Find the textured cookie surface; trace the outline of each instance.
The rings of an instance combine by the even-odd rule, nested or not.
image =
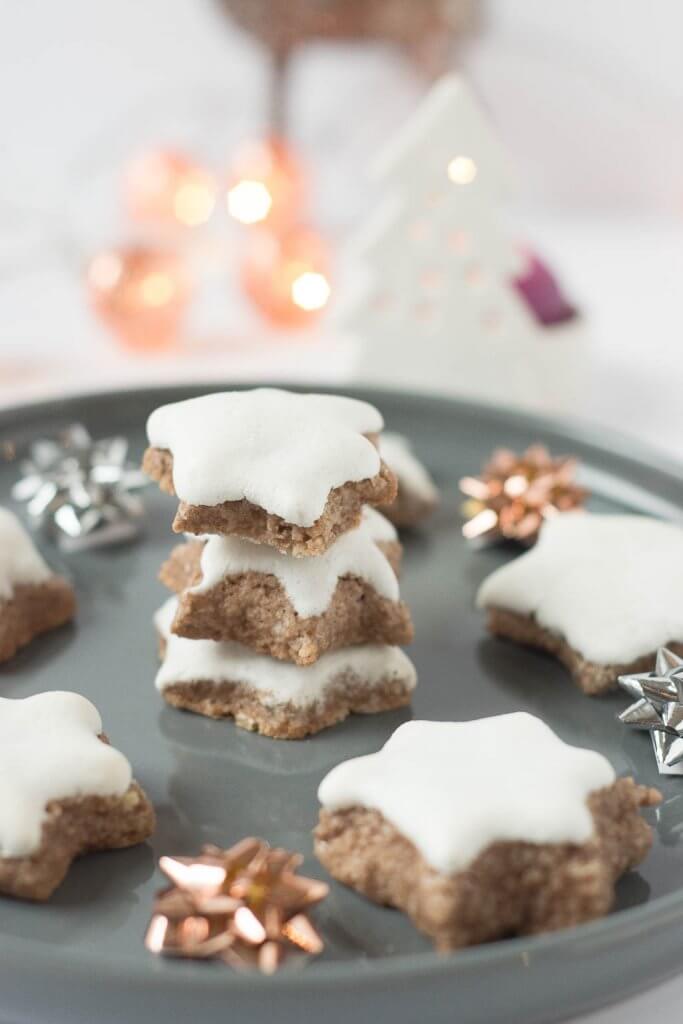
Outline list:
[[[0,662],[7,660],[36,636],[64,624],[73,618],[75,611],[75,596],[70,585],[60,577],[53,575],[20,522],[9,510],[0,507]]]
[[[383,462],[377,475],[362,481],[344,484],[330,492],[321,515],[311,526],[294,525],[245,499],[210,506],[189,504],[181,500],[173,524],[173,530],[179,533],[236,535],[298,557],[319,556],[342,534],[360,525],[364,505],[377,505],[393,502],[397,491],[396,478]],[[170,452],[148,447],[143,459],[143,468],[167,493],[174,494],[173,475],[173,459]]]
[[[638,809],[657,802],[660,794],[627,780],[616,780],[612,767],[601,754],[565,744],[541,720],[524,712],[462,723],[412,721],[401,726],[378,753],[356,758],[334,767],[320,784],[321,818],[316,833],[316,854],[333,875],[376,901],[401,907],[442,949],[452,948],[515,933],[528,933],[562,927],[606,913],[612,902],[615,878],[644,857],[651,843],[651,832]]]
[[[103,740],[101,718],[92,704],[78,694],[54,691],[19,700],[0,699],[0,892],[29,899],[46,899],[63,878],[73,858],[91,850],[132,845],[151,833],[155,818],[149,802],[131,776],[131,768],[126,758]]]
[[[393,500],[397,488],[394,477],[382,464],[374,440],[384,424],[379,412],[367,403],[338,396],[292,393],[276,389],[257,389],[252,391],[219,393],[161,407],[150,416],[147,429],[150,445],[143,466],[164,488],[176,494],[181,503],[174,529],[192,532],[235,533],[300,554],[323,550],[329,540],[358,522],[362,503],[376,504]]]
[[[534,618],[496,607],[487,610],[487,627],[492,634],[523,645],[539,649],[553,655],[567,668],[579,688],[588,696],[598,696],[616,689],[618,676],[650,671],[655,661],[656,651],[627,663],[617,664],[604,664],[589,661],[576,651],[559,635],[540,626]],[[683,657],[683,643],[672,642],[665,646]]]
[[[408,439],[399,434],[386,432],[379,438],[379,449],[381,457],[398,479],[398,492],[395,501],[381,510],[396,526],[408,528],[416,526],[432,514],[439,502],[439,492],[430,474],[414,453]]]
[[[495,633],[551,651],[567,664],[581,687],[590,694],[614,687],[618,675],[650,661],[659,646],[675,647],[683,642],[683,607],[677,595],[677,581],[683,569],[683,529],[677,525],[639,516],[600,516],[577,512],[561,514],[544,525],[536,547],[495,572],[482,583],[476,603],[489,610],[489,625]]]
[[[364,521],[360,527],[342,536],[319,558],[295,559],[239,538],[212,536],[202,546],[192,542],[176,549],[161,571],[161,580],[180,594],[179,608],[172,632],[191,639],[234,640],[281,659],[309,665],[326,651],[358,643],[408,643],[412,638],[412,626],[407,608],[400,601],[396,574],[375,540],[377,523]],[[390,525],[377,514],[385,536]]]
[[[233,717],[239,726],[276,738],[300,738],[343,720],[349,713],[373,713],[408,704],[416,682],[415,669],[400,648],[383,645],[363,645],[323,655],[314,665],[301,667],[259,654],[237,643],[187,639],[171,634],[170,629],[176,610],[176,599],[171,598],[157,614],[154,621],[161,640],[163,662],[155,683],[169,704],[212,717]]]
[[[615,881],[621,874],[638,865],[648,853],[652,839],[651,829],[638,812],[659,802],[659,794],[627,778],[589,795],[586,801],[594,824],[593,836],[582,843],[534,843],[518,841],[493,841],[466,867],[452,873],[438,872],[413,844],[377,811],[360,806],[334,812],[322,809],[315,835],[315,853],[331,875],[374,901],[401,909],[443,951],[508,937],[552,931],[571,926],[605,915],[613,905]]]

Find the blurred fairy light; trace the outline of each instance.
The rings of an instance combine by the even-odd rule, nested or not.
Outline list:
[[[173,201],[173,210],[178,221],[189,227],[199,226],[206,223],[212,215],[215,205],[215,195],[204,184],[194,181],[189,181],[179,187]]]
[[[140,284],[140,293],[142,301],[145,305],[155,307],[164,306],[173,296],[175,286],[168,273],[158,271],[148,273],[142,280]]]
[[[305,173],[298,158],[283,141],[275,138],[267,138],[260,141],[243,144],[231,164],[230,177],[227,194],[227,203],[229,214],[244,225],[266,224],[270,227],[280,230],[288,229],[300,219],[306,196]]]
[[[126,204],[131,217],[140,223],[153,224],[159,227],[198,227],[208,222],[215,208],[217,195],[217,184],[211,172],[182,153],[162,150],[151,150],[132,159],[127,166],[124,179]]]
[[[273,203],[271,194],[264,182],[255,180],[243,179],[235,184],[227,193],[227,204],[230,215],[243,224],[248,225],[256,224],[266,219],[270,213]]]
[[[193,289],[189,269],[181,253],[173,250],[140,245],[132,245],[103,251],[93,258],[86,270],[86,282],[91,303],[105,325],[130,347],[145,349],[163,348],[177,341]]]
[[[307,311],[315,311],[324,308],[330,298],[331,288],[328,280],[324,274],[312,271],[306,271],[294,279],[291,286],[292,301],[301,309]]]
[[[118,255],[112,252],[106,251],[95,256],[90,265],[87,276],[90,286],[99,291],[110,290],[117,284],[121,276],[123,269],[122,261]]]
[[[455,184],[462,185],[466,185],[472,183],[475,179],[477,175],[477,166],[474,160],[467,156],[462,155],[458,155],[451,160],[448,165],[447,171],[449,179]]]

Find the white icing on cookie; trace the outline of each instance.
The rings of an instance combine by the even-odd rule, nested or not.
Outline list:
[[[683,575],[683,529],[676,525],[641,516],[592,514],[574,512],[561,514],[545,523],[536,547],[491,574],[481,586],[477,600],[479,607],[496,606],[535,618],[539,625],[564,637],[569,645],[590,661],[600,664],[628,663],[668,643],[683,640],[683,601],[680,594]]]
[[[374,508],[370,506],[364,506],[362,513],[362,523],[366,528],[370,536],[375,543],[384,543],[396,541],[399,537],[396,528],[387,518]]]
[[[220,582],[223,578],[252,571],[276,576],[285,590],[296,612],[304,618],[325,613],[333,597],[339,578],[346,576],[357,577],[367,581],[380,595],[392,601],[399,600],[399,588],[395,573],[387,559],[377,545],[375,537],[381,524],[374,520],[364,520],[358,528],[344,534],[319,557],[298,558],[282,553],[271,547],[233,536],[212,535],[208,537],[201,556],[202,581],[189,592],[205,592]]]
[[[28,534],[14,514],[5,508],[0,507],[0,600],[10,600],[16,584],[39,584],[50,578],[52,574],[49,568],[37,550]]]
[[[398,478],[399,488],[427,503],[437,503],[439,496],[439,492],[432,478],[426,468],[417,458],[408,439],[398,433],[386,432],[381,437],[379,441],[379,448],[381,457]]]
[[[611,784],[616,777],[613,768],[601,754],[567,745],[541,720],[523,711],[464,723],[413,721],[400,726],[379,752],[343,762],[331,770],[319,787],[318,795],[323,807],[333,811],[356,805],[378,810],[395,828],[413,843],[432,867],[445,874],[465,869],[489,844],[498,841],[523,841],[535,843],[583,843],[593,835],[594,824],[586,802],[589,793]]]
[[[86,698],[75,693],[52,691],[21,699],[0,698],[0,857],[23,857],[31,854],[39,847],[47,805],[50,801],[82,796],[119,796],[127,790],[131,781],[131,767],[124,755],[99,739],[103,724],[96,709]]]
[[[310,526],[322,515],[330,490],[352,481],[358,481],[375,476],[380,470],[380,458],[375,446],[362,435],[378,433],[384,425],[377,409],[364,402],[340,396],[297,394],[277,389],[258,389],[250,391],[218,393],[161,407],[151,414],[146,427],[151,446],[170,450],[173,456],[173,476],[175,491],[182,502],[212,506],[223,502],[245,499],[288,522],[301,526]]]
[[[313,665],[302,667],[259,654],[237,643],[186,639],[171,634],[170,629],[177,607],[177,598],[171,597],[155,615],[155,626],[167,643],[165,659],[156,677],[156,688],[161,691],[174,684],[209,680],[216,682],[229,681],[242,683],[256,690],[263,705],[270,708],[288,702],[301,707],[310,706],[320,699],[324,691],[343,675],[350,673],[369,688],[389,679],[400,681],[409,692],[416,686],[416,673],[412,663],[400,648],[386,645],[361,645],[326,653]]]

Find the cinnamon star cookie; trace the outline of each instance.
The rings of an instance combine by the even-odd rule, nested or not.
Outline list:
[[[31,539],[15,515],[5,508],[0,507],[0,662],[10,659],[16,652],[40,634],[58,627],[71,620],[75,613],[76,602],[73,590],[67,581],[53,573],[38,552]]]
[[[54,691],[16,700],[0,698],[0,894],[32,900],[47,900],[64,878],[74,858],[93,851],[126,847],[142,842],[152,833],[155,823],[153,807],[132,776],[129,761],[103,737],[101,717],[90,701],[75,693]]]
[[[616,688],[618,676],[645,671],[653,663],[658,648],[664,646],[683,654],[683,605],[680,594],[680,581],[683,576],[683,529],[675,524],[637,515],[596,515],[570,511],[545,522],[536,547],[489,575],[479,590],[477,604],[488,612],[488,628],[493,634],[548,651],[564,663],[583,692],[592,696]]]
[[[266,388],[249,391],[218,393],[164,406],[151,413],[147,426],[149,445],[142,466],[164,491],[178,496],[180,503],[173,526],[176,532],[226,534],[240,536],[297,556],[319,555],[343,533],[359,524],[363,504],[388,504],[396,497],[396,479],[380,458],[376,444],[384,423],[378,411],[368,403],[339,396],[295,393]]]
[[[522,712],[462,723],[414,721],[401,725],[379,752],[341,763],[324,778],[318,790],[322,808],[315,834],[315,853],[331,875],[374,901],[401,909],[443,951],[514,935],[557,930],[605,915],[613,904],[615,879],[645,858],[653,837],[639,810],[659,803],[659,792],[619,778],[602,754],[566,745],[539,718]]]

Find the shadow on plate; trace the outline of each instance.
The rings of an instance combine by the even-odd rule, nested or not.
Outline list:
[[[138,890],[153,876],[155,860],[151,845],[142,844],[131,849],[90,854],[76,860],[72,865],[66,878],[47,903],[40,904],[23,901],[3,901],[0,929],[1,933],[52,946],[56,944],[80,947],[89,945],[91,941],[123,927],[140,902]]]
[[[373,715],[352,715],[338,725],[303,740],[280,740],[272,739],[238,728],[231,719],[209,719],[191,712],[177,710],[167,705],[162,708],[159,717],[160,732],[169,742],[177,756],[192,755],[206,762],[218,756],[239,766],[264,773],[286,776],[321,776],[342,760],[373,752],[379,749],[398,726],[413,717],[410,707]]]

